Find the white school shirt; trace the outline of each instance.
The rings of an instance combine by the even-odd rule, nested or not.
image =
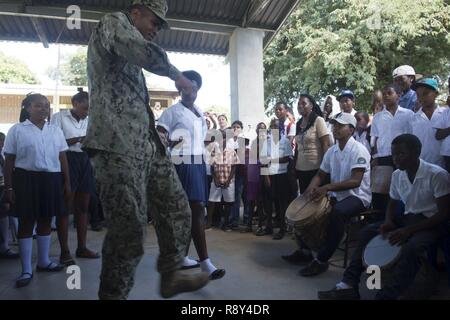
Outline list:
[[[364,131],[360,136],[356,129],[353,135],[353,138],[358,142],[362,144],[367,149],[369,153],[371,152],[371,148],[369,140],[367,138],[368,131]]]
[[[88,123],[88,118],[82,119],[78,121],[74,118],[70,110],[64,110],[54,114],[51,118],[50,123],[62,129],[64,135],[66,140],[73,138],[86,136],[86,134]],[[76,144],[69,146],[69,151],[78,152],[83,152],[81,143],[76,143]]]
[[[393,140],[398,136],[402,134],[412,133],[412,125],[414,113],[410,110],[398,106],[398,107],[394,115],[384,107],[383,110],[376,114],[373,118],[371,126],[371,136],[378,138],[376,143],[377,151],[373,158],[392,156],[391,145]]]
[[[351,179],[351,171],[356,168],[363,168],[365,171],[360,186],[356,188],[344,191],[333,191],[338,201],[341,201],[350,196],[356,196],[362,201],[365,207],[369,207],[371,200],[370,177],[370,155],[366,148],[352,137],[347,142],[343,150],[340,150],[338,142],[326,151],[320,169],[330,175],[331,183],[336,183]]]
[[[177,146],[171,150],[172,156],[187,155],[194,155],[198,156],[204,154],[204,143],[207,133],[207,125],[202,112],[194,103],[194,108],[200,116],[200,118],[180,102],[178,102],[165,110],[159,118],[157,125],[162,127],[168,132],[170,141],[178,141],[181,136],[184,139],[181,147]]]
[[[438,122],[440,122],[443,115],[445,109],[441,107],[437,107],[434,112],[430,121],[421,108],[418,112],[414,114],[412,125],[412,133],[418,137],[422,144],[422,149],[421,153],[420,158],[428,162],[439,166],[443,168],[445,167],[443,158],[440,154],[442,141],[437,140],[435,136],[437,131],[436,129]]]
[[[292,146],[288,138],[284,136],[281,137],[277,144],[271,135],[269,135],[268,138],[262,146],[260,154],[260,157],[266,157],[266,156],[270,159],[277,159],[285,157],[289,157],[293,156]],[[271,162],[269,166],[261,168],[261,175],[274,175],[286,173],[288,172],[288,163],[283,163]]]
[[[436,123],[435,129],[446,129],[450,127],[450,108],[445,108],[440,119]],[[450,156],[450,136],[448,136],[443,140],[441,140],[441,144],[440,155],[443,156]]]
[[[421,159],[420,164],[413,183],[411,184],[406,171],[397,170],[393,172],[390,189],[390,197],[395,200],[400,200],[405,203],[405,214],[422,214],[427,217],[431,217],[438,212],[438,208],[435,199],[446,195],[450,193],[450,188],[449,175],[447,171],[436,165],[427,162]]]
[[[30,121],[26,121],[16,124],[10,129],[6,138],[4,149],[5,154],[16,155],[15,167],[29,171],[46,172],[61,172],[61,167],[59,159],[60,152],[68,151],[68,147],[65,138],[61,129],[51,124],[46,123],[41,130]]]
[[[296,125],[294,121],[291,125],[290,119],[286,118],[284,124],[284,131],[286,136],[289,137],[295,137],[296,133]],[[289,126],[290,124],[290,128]],[[288,129],[289,127],[289,131]]]

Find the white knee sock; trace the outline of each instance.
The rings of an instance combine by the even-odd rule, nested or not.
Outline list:
[[[56,218],[57,217],[53,216],[51,222],[51,226],[52,230],[56,229],[57,228],[56,225]]]
[[[7,217],[3,217],[5,218],[0,218],[0,253],[2,253],[6,252],[9,248],[9,218]]]
[[[184,259],[182,263],[182,266],[187,267],[195,265],[199,264],[198,263],[197,261],[192,259],[187,256],[185,257],[184,258]]]
[[[38,266],[44,268],[48,267],[51,262],[49,258],[49,252],[51,239],[51,235],[45,236],[39,236],[39,235],[35,238],[37,239],[37,243],[38,251],[37,250],[38,256]]]
[[[201,270],[210,274],[211,274],[217,269],[212,263],[209,258],[200,262]]]
[[[28,273],[32,274],[32,244],[32,239],[31,237],[29,238],[25,238],[19,239],[19,247],[20,255],[22,266],[22,273]]]

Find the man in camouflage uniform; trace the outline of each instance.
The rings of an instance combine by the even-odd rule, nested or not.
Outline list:
[[[166,298],[181,292],[193,291],[205,286],[209,279],[206,273],[183,275],[179,269],[189,243],[191,226],[191,214],[187,198],[165,148],[156,132],[153,114],[149,107],[149,97],[142,68],[159,75],[169,77],[185,90],[192,90],[192,83],[171,65],[165,52],[151,41],[162,27],[168,27],[165,18],[167,5],[165,0],[135,0],[127,13],[120,12],[104,15],[91,36],[88,51],[88,74],[90,93],[90,120],[83,146],[90,155],[95,169],[97,186],[109,227],[102,248],[103,255],[99,299],[126,299],[134,283],[135,270],[144,253],[143,240],[147,217],[147,205],[155,210],[154,222],[160,248],[157,268],[161,275],[161,295]]]

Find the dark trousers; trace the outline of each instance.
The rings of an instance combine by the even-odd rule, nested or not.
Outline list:
[[[266,224],[267,226],[267,221],[272,219],[273,205],[271,187],[266,184],[265,180],[271,178],[268,176],[261,176],[260,183],[260,192],[259,192],[261,200],[259,203],[261,210],[258,210],[259,225],[260,227]]]
[[[300,190],[300,194],[303,194],[306,190],[312,180],[316,174],[317,174],[318,170],[305,171],[301,171],[297,170],[296,173]]]
[[[286,211],[289,205],[289,200],[291,196],[291,191],[288,177],[287,173],[282,173],[284,174],[270,175],[271,185],[271,193],[273,201],[276,201],[275,205],[276,215],[276,220],[279,221],[280,227],[280,231],[285,231],[286,227],[285,222],[285,217]],[[273,220],[270,214],[267,220],[266,226],[269,230],[273,228]]]
[[[329,217],[329,223],[327,227],[326,239],[324,244],[319,250],[317,254],[317,259],[321,262],[327,262],[332,256],[338,247],[341,241],[345,231],[345,225],[349,222],[351,218],[356,216],[360,213],[365,210],[365,208],[361,200],[355,196],[350,196],[340,201],[335,203]]]
[[[435,243],[440,235],[444,233],[444,225],[432,229],[420,231],[416,233],[403,245],[400,258],[393,268],[391,280],[383,288],[377,295],[377,298],[390,299],[395,299],[401,295],[413,282],[416,275],[420,268],[420,257],[424,255],[431,244]],[[368,226],[362,230],[359,236],[358,244],[355,250],[349,267],[344,271],[343,282],[353,287],[357,288],[359,285],[361,274],[366,270],[362,263],[362,257],[366,246],[370,240],[379,234],[379,227],[384,222],[379,222]],[[427,218],[420,214],[418,215],[397,215],[394,222],[399,228],[419,223]]]
[[[384,213],[386,212],[387,206],[390,198],[388,194],[374,193],[372,193],[372,206],[374,210],[379,210]]]

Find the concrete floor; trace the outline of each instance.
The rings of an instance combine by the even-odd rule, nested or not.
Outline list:
[[[291,253],[296,247],[291,235],[278,242],[267,236],[257,237],[252,234],[242,234],[235,231],[226,233],[220,230],[214,229],[206,232],[210,256],[215,265],[227,270],[224,278],[209,283],[205,288],[193,293],[180,294],[172,299],[194,300],[300,300],[317,299],[317,291],[330,289],[341,277],[343,269],[331,266],[328,272],[313,278],[304,278],[296,275],[299,268],[283,261],[279,256]],[[77,262],[81,269],[81,290],[67,290],[66,281],[70,275],[63,271],[59,273],[35,273],[34,278],[28,287],[17,289],[14,282],[21,269],[19,260],[10,261],[0,260],[0,300],[15,299],[23,300],[36,299],[92,300],[97,298],[101,260],[78,259]],[[128,298],[134,300],[155,299],[162,299],[159,295],[159,276],[155,269],[158,250],[154,227],[149,225],[145,243],[146,252],[137,270],[135,285]],[[88,232],[89,247],[100,252],[104,232]],[[450,290],[447,285],[446,274],[442,272],[439,290],[435,299],[450,299]],[[51,258],[57,260],[60,254],[55,231],[52,236]],[[70,236],[71,249],[75,251],[76,237],[75,232],[71,229]],[[374,295],[366,289],[361,291],[362,299],[369,299]],[[333,258],[335,260],[341,259],[341,253],[337,252]],[[196,257],[193,245],[190,252],[192,257]],[[36,248],[34,248],[34,262],[36,257]]]

